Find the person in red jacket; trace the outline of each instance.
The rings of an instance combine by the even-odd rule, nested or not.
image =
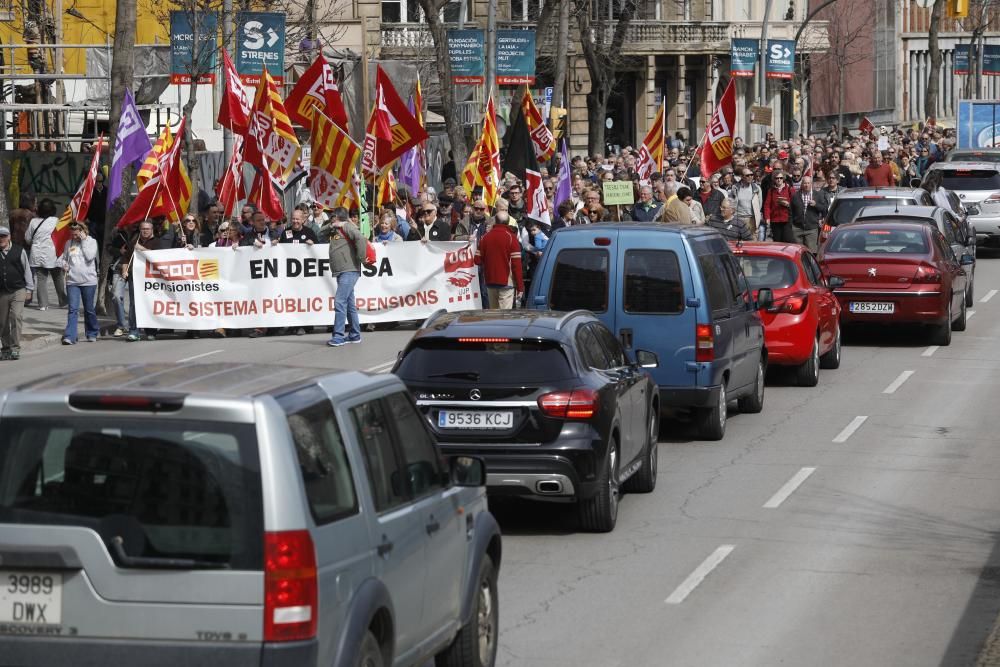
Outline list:
[[[790,223],[791,215],[790,211],[792,197],[794,193],[793,189],[787,182],[787,178],[784,172],[773,172],[772,177],[772,187],[769,189],[763,205],[763,214],[765,222],[770,229],[774,241],[791,243],[795,242]]]
[[[506,211],[498,211],[495,224],[483,237],[478,245],[474,261],[484,271],[490,309],[510,309],[514,307],[516,294],[522,294],[524,290],[521,255],[521,246],[517,236],[517,223],[513,218],[509,218]]]
[[[881,152],[876,150],[872,154],[872,161],[866,168],[864,172],[864,178],[867,185],[874,187],[894,187],[896,183],[895,177],[889,164],[885,163]]]

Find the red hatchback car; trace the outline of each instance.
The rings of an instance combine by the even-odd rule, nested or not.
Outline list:
[[[795,244],[773,243],[745,243],[733,246],[733,252],[739,260],[752,290],[756,293],[761,287],[773,290],[773,305],[759,312],[763,322],[769,365],[795,366],[799,385],[814,386],[818,383],[820,368],[835,369],[840,366],[841,346],[839,322],[840,306],[813,255],[803,246]]]
[[[924,324],[933,326],[933,345],[950,345],[952,330],[963,331],[966,327],[966,306],[965,295],[967,276],[961,261],[970,261],[972,257],[957,259],[944,237],[935,227],[927,224],[894,222],[889,224],[859,222],[837,227],[821,252],[820,261],[825,276],[840,278],[845,282],[834,291],[841,304],[841,323]]]

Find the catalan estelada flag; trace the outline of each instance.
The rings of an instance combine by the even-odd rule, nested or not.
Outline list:
[[[69,226],[73,221],[82,222],[86,221],[96,181],[96,177],[99,167],[100,157],[103,146],[103,134],[98,140],[86,178],[75,194],[66,210],[57,223],[51,234],[51,238],[55,248],[57,256],[62,254],[65,246],[72,236]]]

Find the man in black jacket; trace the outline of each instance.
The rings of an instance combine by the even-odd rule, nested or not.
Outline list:
[[[0,225],[0,349],[0,360],[18,360],[20,353],[20,337],[22,326],[23,307],[26,299],[34,289],[34,280],[29,266],[27,252],[19,245],[12,242],[10,228]]]
[[[418,216],[416,225],[411,228],[407,241],[451,241],[451,227],[449,222],[437,217],[437,206],[431,202],[424,202]]]
[[[812,188],[812,176],[802,176],[799,191],[794,194],[791,199],[791,230],[795,242],[805,246],[813,253],[818,252],[819,221],[822,216],[817,205],[816,194]]]

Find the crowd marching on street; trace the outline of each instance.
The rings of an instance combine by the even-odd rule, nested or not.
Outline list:
[[[282,243],[327,244],[333,273],[337,278],[335,319],[328,344],[334,347],[362,341],[353,287],[361,275],[368,243],[472,241],[479,267],[483,308],[517,308],[551,234],[563,227],[620,221],[704,225],[717,229],[727,240],[765,240],[803,244],[815,253],[818,249],[819,231],[833,199],[845,187],[915,185],[956,142],[952,132],[931,125],[889,130],[834,132],[779,141],[769,132],[763,142],[731,137],[724,167],[706,173],[702,149],[661,131],[659,147],[643,144],[606,154],[568,156],[564,142],[562,151],[543,151],[528,168],[508,143],[494,188],[450,163],[444,165],[440,191],[427,184],[428,174],[413,179],[405,156],[387,195],[366,183],[360,197],[317,196],[317,185],[310,183],[312,196],[287,213],[275,206],[268,178],[243,196],[241,183],[234,194],[223,182],[215,197],[198,191],[191,207],[190,181],[163,173],[151,197],[141,183],[155,181],[155,169],[164,171],[162,154],[176,153],[181,142],[166,132],[147,156],[154,180],[139,171],[140,195],[105,243],[110,266],[100,266],[106,198],[103,192],[104,171],[98,166],[100,143],[91,170],[92,204],[89,217],[73,206],[59,219],[56,204],[51,199],[21,202],[8,221],[0,221],[0,334],[3,360],[18,359],[24,308],[68,308],[63,345],[77,344],[79,311],[84,311],[85,339],[94,343],[101,336],[95,311],[97,287],[106,271],[109,308],[117,321],[110,335],[127,341],[156,340],[157,329],[139,330],[131,256],[137,250],[226,247],[261,250]],[[188,336],[305,334],[306,328],[190,331]],[[631,182],[634,204],[605,203],[605,185],[609,181]],[[191,212],[182,217],[162,208],[163,193]],[[483,145],[489,151],[488,122],[469,164]],[[58,303],[50,303],[48,283],[53,282]],[[376,202],[371,211],[363,211],[364,201]],[[934,180],[923,181],[934,195]],[[531,122],[530,104],[522,110]]]

